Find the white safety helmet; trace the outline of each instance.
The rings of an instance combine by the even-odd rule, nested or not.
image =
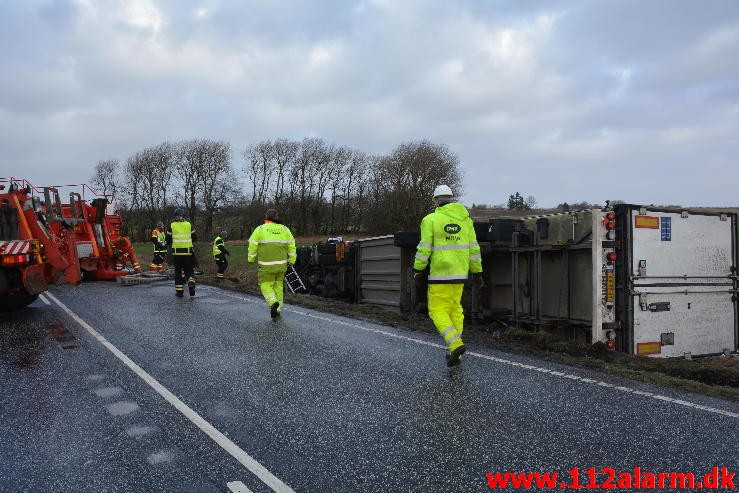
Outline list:
[[[435,189],[433,193],[433,197],[435,198],[444,196],[453,197],[453,193],[450,187],[442,184],[443,185],[438,185]]]

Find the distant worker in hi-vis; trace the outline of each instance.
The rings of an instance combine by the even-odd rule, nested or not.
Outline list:
[[[454,202],[453,192],[448,185],[440,185],[435,188],[433,195],[436,208],[434,212],[425,216],[421,223],[421,236],[414,262],[414,280],[417,293],[425,287],[426,268],[430,263],[428,278],[428,313],[438,331],[444,339],[448,347],[447,366],[456,366],[466,349],[462,339],[464,315],[461,301],[464,285],[471,272],[478,287],[483,287],[481,254],[472,221],[466,208],[461,204]]]
[[[228,237],[227,231],[223,230],[214,238],[213,245],[213,253],[217,268],[216,280],[221,280],[225,278],[225,272],[228,266],[227,255],[231,254],[225,246],[225,241]]]
[[[171,241],[167,242],[171,245],[175,274],[175,288],[177,297],[183,297],[185,280],[187,281],[190,296],[195,296],[195,284],[193,260],[194,247],[193,242],[196,238],[190,223],[184,219],[184,211],[181,207],[174,210],[175,220],[171,223],[170,228]]]
[[[266,213],[264,223],[256,228],[249,239],[248,252],[248,262],[252,263],[256,261],[258,265],[258,281],[262,295],[270,308],[271,317],[275,318],[279,316],[282,308],[284,295],[284,278],[288,265],[294,264],[296,260],[296,249],[294,237],[288,227],[282,224],[275,209],[268,209]]]
[[[160,271],[164,270],[164,260],[166,256],[167,246],[166,234],[165,234],[163,222],[158,222],[156,227],[151,234],[151,241],[153,244],[153,257],[149,271]]]

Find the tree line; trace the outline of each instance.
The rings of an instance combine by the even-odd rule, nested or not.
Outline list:
[[[433,208],[431,195],[436,184],[446,183],[460,196],[462,192],[462,176],[458,157],[445,146],[424,140],[402,143],[387,155],[376,155],[328,142],[321,138],[306,138],[300,141],[287,139],[267,140],[248,145],[241,153],[235,165],[230,143],[206,139],[162,143],[136,152],[121,162],[115,158],[97,162],[91,182],[102,193],[115,195],[118,208],[125,221],[126,234],[138,241],[145,241],[158,221],[169,222],[176,207],[182,207],[198,232],[207,239],[216,231],[224,229],[233,237],[244,238],[263,219],[266,208],[276,208],[296,235],[334,235],[346,233],[389,234],[399,229],[417,228],[421,218]]]

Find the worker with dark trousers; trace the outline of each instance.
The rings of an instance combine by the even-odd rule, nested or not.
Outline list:
[[[284,295],[284,278],[288,266],[294,264],[296,260],[296,248],[294,238],[289,228],[281,223],[276,209],[268,209],[266,213],[264,223],[255,229],[249,239],[248,252],[248,263],[258,262],[258,281],[262,295],[270,308],[270,314],[273,319],[280,316]]]
[[[150,271],[161,271],[165,269],[163,265],[166,254],[167,244],[166,235],[164,229],[164,222],[158,222],[156,227],[151,234],[151,241],[153,244],[154,252],[152,261],[150,265]]]
[[[425,271],[430,262],[428,281],[428,313],[439,333],[444,339],[448,347],[447,366],[456,366],[466,349],[462,337],[464,315],[461,301],[464,285],[471,271],[475,282],[480,289],[483,285],[481,255],[474,228],[467,209],[463,205],[454,202],[451,188],[446,185],[438,185],[433,194],[436,207],[434,212],[425,216],[421,223],[421,240],[418,245],[414,263],[414,279],[417,292],[424,288],[425,282]]]
[[[195,296],[195,283],[193,261],[193,255],[194,247],[193,242],[196,238],[190,223],[184,219],[184,211],[181,207],[174,210],[175,220],[171,223],[169,235],[171,235],[171,239],[168,243],[171,245],[175,274],[175,281],[176,297],[184,297],[184,290],[185,278],[187,281],[190,297]]]
[[[228,237],[228,233],[223,229],[214,239],[213,244],[213,251],[214,259],[216,263],[218,271],[217,270],[216,280],[223,280],[225,272],[228,266],[227,255],[231,254],[226,248],[224,242]]]

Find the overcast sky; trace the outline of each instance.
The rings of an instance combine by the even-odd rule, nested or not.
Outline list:
[[[540,206],[554,206],[560,202],[620,200],[637,203],[725,206],[739,206],[739,1],[654,1],[336,0],[328,1],[124,0],[4,0],[0,2],[1,77],[0,82],[0,176],[16,175],[39,185],[88,182],[97,161],[116,158],[122,161],[137,151],[163,142],[199,138],[226,140],[232,144],[234,166],[240,170],[246,145],[267,139],[316,137],[372,153],[388,153],[401,142],[424,139],[446,145],[458,155],[465,175],[463,203],[504,203],[512,192],[535,196]]]

